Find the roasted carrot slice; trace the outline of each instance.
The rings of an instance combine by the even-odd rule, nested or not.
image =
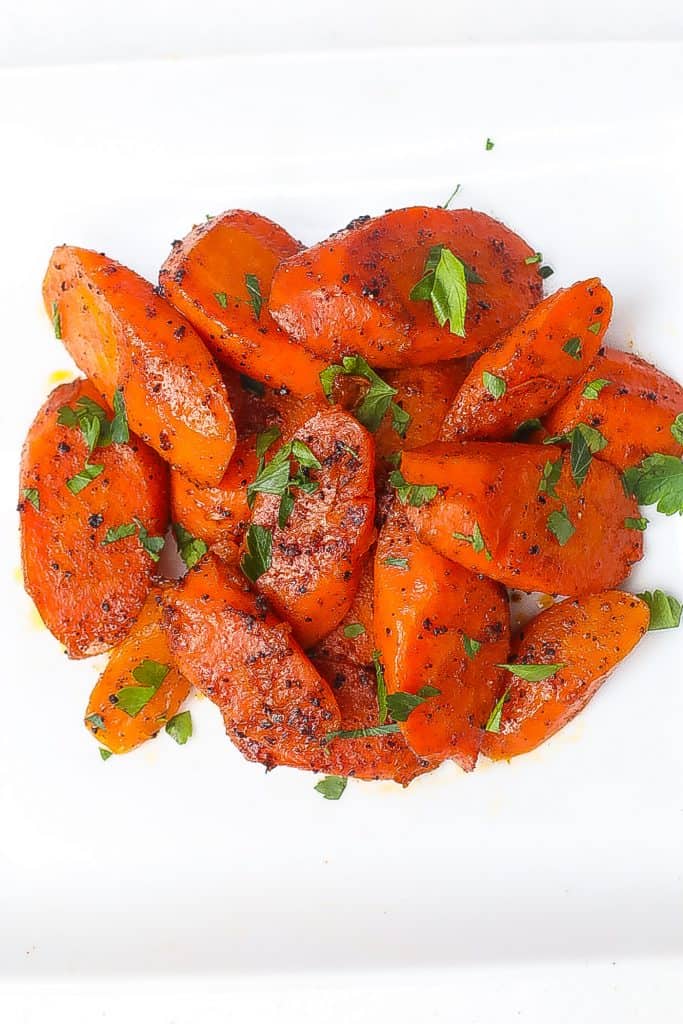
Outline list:
[[[520,637],[514,661],[520,666],[558,665],[557,671],[542,679],[524,679],[510,673],[507,696],[495,727],[500,731],[486,733],[482,748],[484,754],[493,759],[506,759],[532,750],[562,728],[585,707],[617,664],[631,651],[648,629],[649,611],[645,602],[630,594],[612,590],[564,601],[543,612],[530,622]]]
[[[363,558],[373,539],[375,504],[374,477],[374,446],[371,435],[349,414],[337,408],[316,414],[295,433],[292,443],[303,443],[318,464],[307,472],[309,494],[301,485],[292,489],[293,502],[286,525],[282,526],[282,495],[274,493],[258,493],[253,507],[253,523],[269,534],[273,560],[256,581],[257,588],[272,604],[277,613],[289,621],[299,642],[307,649],[337,625],[350,607],[360,576]],[[295,452],[290,466],[301,460]]]
[[[63,643],[70,657],[79,658],[103,652],[123,640],[136,618],[150,588],[154,561],[140,540],[163,535],[168,522],[167,467],[133,434],[128,443],[114,443],[90,451],[80,427],[58,424],[61,407],[78,408],[79,399],[97,403],[101,397],[87,381],[79,380],[55,388],[30,427],[23,449],[20,474],[21,549],[25,586],[48,629]],[[127,524],[131,534],[111,543],[103,544],[109,529]]]
[[[383,373],[384,380],[397,391],[394,401],[409,415],[410,421],[402,438],[394,429],[390,415],[385,416],[374,436],[377,456],[382,457],[403,449],[416,448],[436,440],[446,415],[467,374],[466,362],[456,360],[429,366],[413,367],[397,370],[388,370]]]
[[[273,767],[278,764],[290,764],[306,768],[318,756],[326,734],[340,727],[340,714],[332,691],[291,636],[291,627],[271,614],[263,600],[248,591],[211,555],[205,556],[177,586],[164,592],[164,620],[174,661],[185,677],[220,707],[229,735],[247,759]]]
[[[173,249],[160,271],[159,280],[164,293],[195,327],[215,354],[235,369],[274,388],[284,388],[298,394],[320,393],[319,374],[326,364],[291,341],[273,322],[268,313],[268,298],[273,274],[279,262],[297,252],[302,247],[285,230],[266,218],[248,211],[232,210],[195,227],[182,241],[174,243]]]
[[[347,354],[360,353],[374,368],[418,365],[451,359],[486,348],[541,299],[542,289],[536,266],[524,263],[534,253],[526,243],[502,224],[477,211],[413,207],[374,218],[361,218],[326,240],[283,261],[276,270],[270,292],[270,314],[291,337],[330,363]],[[422,278],[431,249],[443,245],[468,266],[467,307],[463,338],[438,324],[430,301],[411,299],[411,292]]]
[[[607,347],[595,360],[583,377],[549,415],[544,424],[553,435],[567,432],[583,421],[602,433],[608,444],[598,455],[622,469],[636,464],[655,452],[681,456],[683,449],[671,430],[676,417],[683,414],[683,387],[655,367],[633,354]]]
[[[410,747],[421,755],[453,758],[466,770],[474,769],[483,730],[493,704],[503,691],[503,675],[497,664],[507,661],[509,649],[509,607],[504,588],[448,560],[417,539],[403,512],[395,508],[388,516],[378,539],[375,562],[375,633],[377,646],[381,650],[388,693],[418,694],[425,687],[439,691],[411,711],[400,727]]]
[[[68,352],[110,405],[116,388],[122,388],[130,427],[166,461],[200,482],[215,483],[221,478],[234,448],[236,435],[226,391],[212,357],[192,327],[139,275],[99,253],[64,245],[54,249],[43,284],[44,303]]]
[[[441,436],[443,440],[485,439],[503,440],[511,436],[523,422],[544,416],[578,380],[597,355],[612,313],[612,296],[596,277],[559,291],[547,298],[527,314],[524,319],[478,358],[457,395],[443,425]]]
[[[575,595],[616,585],[627,576],[631,566],[642,557],[642,533],[627,524],[640,516],[635,501],[625,494],[619,473],[610,465],[596,459],[573,467],[569,452],[556,446],[475,442],[439,442],[402,456],[402,472],[409,483],[438,486],[439,494],[421,507],[407,507],[407,513],[420,538],[445,556],[509,586],[524,590]],[[587,470],[581,486],[577,486],[575,472]]]
[[[346,614],[336,627],[322,638],[311,651],[311,656],[324,661],[328,664],[338,661],[346,661],[365,666],[372,666],[375,647],[374,626],[374,559],[370,553],[365,559],[356,591],[351,604]]]
[[[165,633],[161,626],[161,593],[154,590],[149,596],[131,632],[113,652],[89,699],[85,719],[86,726],[103,746],[117,754],[128,752],[157,734],[179,710],[189,693],[190,684],[174,667]]]
[[[330,739],[322,748],[311,765],[314,770],[333,775],[350,776],[367,780],[388,779],[407,785],[417,776],[433,769],[440,763],[440,759],[420,757],[411,750],[400,731],[372,735],[346,736]],[[376,677],[374,667],[360,664],[341,658],[330,659],[316,657],[313,664],[330,683],[340,708],[341,718],[341,730],[346,733],[371,729],[378,724],[378,707]]]

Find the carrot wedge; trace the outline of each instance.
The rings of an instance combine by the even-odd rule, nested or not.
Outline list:
[[[683,455],[683,448],[672,430],[675,418],[683,413],[683,387],[659,370],[634,354],[607,347],[595,360],[583,377],[551,412],[545,421],[546,428],[554,435],[566,433],[582,421],[599,430],[608,442],[599,455],[621,469],[634,465],[656,452],[671,455]]]
[[[403,454],[401,469],[406,480],[413,484],[438,486],[438,495],[421,507],[407,507],[407,514],[422,541],[429,544],[446,557],[502,583],[525,590],[574,595],[615,586],[627,576],[632,565],[642,557],[642,533],[628,525],[640,515],[635,500],[625,494],[620,475],[610,464],[592,458],[580,487],[575,481],[568,452],[555,446],[490,442],[440,442]]]
[[[161,626],[161,594],[153,591],[148,598],[130,634],[111,654],[107,665],[91,693],[84,722],[100,744],[116,754],[126,753],[156,735],[179,710],[190,691],[190,685],[173,665],[166,636]]]
[[[210,354],[190,324],[160,296],[154,287],[134,272],[103,255],[84,249],[62,245],[54,250],[42,287],[45,306],[54,323],[56,332],[75,361],[110,405],[117,387],[122,389],[130,427],[168,462],[199,482],[214,483],[221,479],[235,446],[236,434],[225,388]]]
[[[503,674],[496,664],[507,661],[509,649],[509,609],[504,588],[446,559],[416,538],[403,512],[396,508],[390,513],[379,536],[375,562],[375,632],[377,647],[381,651],[388,693],[419,694],[425,685],[439,691],[414,708],[400,726],[408,745],[420,755],[454,758],[465,770],[472,770],[476,763],[483,729],[495,699],[503,692]]]
[[[611,317],[612,299],[609,292],[596,277],[559,291],[547,298],[532,310],[501,339],[484,352],[472,367],[445,419],[440,435],[443,440],[487,439],[503,440],[511,436],[522,422],[542,417],[561,399],[583,374],[596,356]]]
[[[542,289],[536,266],[525,263],[534,251],[508,228],[479,211],[413,207],[374,218],[362,217],[321,243],[284,259],[275,272],[270,293],[270,308],[273,318],[292,338],[331,364],[345,354],[360,354],[375,368],[420,365],[456,358],[485,348],[514,324],[541,298]],[[430,251],[439,245],[447,248],[467,266],[467,308],[463,338],[438,324],[431,303],[410,296],[424,275]]]
[[[266,218],[247,211],[231,210],[194,228],[183,240],[176,243],[160,271],[159,281],[165,295],[191,322],[217,357],[235,369],[273,388],[283,388],[301,395],[320,393],[319,374],[327,364],[292,342],[273,322],[268,313],[268,298],[273,272],[280,261],[298,252],[302,247],[284,229]]]
[[[557,670],[542,680],[524,679],[510,673],[507,696],[496,724],[497,732],[486,732],[481,751],[492,760],[507,759],[532,750],[562,728],[584,708],[614,668],[633,648],[647,631],[650,611],[644,601],[630,594],[617,591],[604,591],[554,605],[531,621],[520,636],[514,661],[519,667],[557,665]]]

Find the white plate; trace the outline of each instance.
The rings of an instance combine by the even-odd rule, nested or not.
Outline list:
[[[5,632],[0,766],[0,973],[30,1020],[44,1020],[46,990],[56,1007],[116,988],[118,1002],[144,982],[194,985],[196,1000],[173,1004],[176,1021],[209,1019],[207,992],[234,979],[234,1008],[248,1005],[251,978],[280,998],[280,1020],[289,1020],[285,993],[325,984],[331,970],[363,982],[358,994],[386,986],[384,1008],[410,1005],[406,985],[437,993],[458,970],[459,988],[442,1007],[445,1019],[498,1020],[501,1005],[526,1010],[526,1020],[568,1020],[579,1003],[550,996],[553,980],[565,987],[580,962],[593,1009],[620,1006],[620,1020],[638,1020],[640,1003],[625,996],[631,979],[658,983],[659,1000],[672,999],[683,946],[681,864],[683,852],[680,634],[651,634],[575,723],[533,755],[464,775],[452,764],[403,791],[394,785],[351,783],[340,803],[326,803],[313,790],[311,776],[284,769],[271,774],[243,761],[223,736],[219,715],[208,701],[194,701],[196,736],[182,749],[163,736],[130,756],[102,763],[80,719],[98,664],[69,663],[37,619],[19,584],[14,505],[20,440],[58,370],[71,367],[41,309],[40,280],[52,245],[65,241],[100,248],[153,278],[172,241],[205,215],[232,206],[254,207],[310,242],[361,213],[418,202],[439,203],[461,182],[460,200],[503,219],[527,237],[556,269],[553,286],[599,273],[616,296],[610,342],[630,346],[683,380],[681,46],[628,45],[402,52],[293,58],[262,58],[4,73],[0,76],[0,135],[2,146],[0,305],[6,368],[0,427],[3,486],[0,590]],[[660,587],[683,596],[683,524],[651,514],[646,557],[632,581],[633,589]],[[362,996],[343,1019],[365,1020],[373,999]],[[342,1015],[344,981],[323,1020]],[[609,974],[611,962],[634,968]]]

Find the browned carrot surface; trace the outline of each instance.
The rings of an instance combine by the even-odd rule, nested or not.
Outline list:
[[[344,354],[359,353],[375,368],[417,365],[455,358],[487,347],[541,299],[542,289],[536,266],[524,264],[534,251],[507,227],[478,211],[413,207],[374,218],[360,218],[332,237],[283,261],[276,270],[270,292],[270,307],[273,317],[290,336],[331,364]],[[422,277],[431,248],[445,245],[485,283],[470,283],[467,288],[467,313],[463,338],[438,325],[430,302],[411,299],[409,294]]]
[[[275,388],[283,387],[303,395],[320,391],[319,374],[326,364],[291,341],[274,323],[268,314],[268,298],[273,274],[279,262],[302,248],[285,230],[263,216],[233,209],[196,227],[181,241],[177,242],[161,269],[159,279],[165,294],[196,328],[216,355],[235,369]]]
[[[548,430],[554,435],[571,430],[577,423],[584,422],[600,431],[608,443],[598,455],[622,469],[634,465],[655,452],[673,455],[683,455],[683,448],[670,429],[677,416],[683,413],[683,388],[669,377],[636,355],[608,347],[594,362],[585,375],[550,413],[545,422]]]
[[[503,704],[498,733],[486,733],[482,752],[492,759],[510,758],[533,749],[564,726],[583,709],[615,667],[636,645],[648,628],[649,612],[645,603],[633,595],[617,591],[604,591],[554,605],[531,621],[519,638],[514,661],[521,666],[538,665],[559,665],[558,670],[545,679],[537,681],[521,679],[509,673],[507,700]]]
[[[420,508],[408,507],[408,516],[419,536],[446,557],[510,586],[524,590],[573,595],[617,585],[627,576],[632,565],[642,557],[642,532],[627,527],[626,520],[639,517],[638,507],[633,499],[625,496],[620,474],[607,463],[592,459],[581,487],[573,479],[568,452],[555,446],[475,442],[439,442],[414,452],[404,452],[401,465],[405,478],[412,483],[439,486],[439,495]],[[541,489],[546,464],[559,462],[560,476],[554,488],[555,496]]]
[[[57,422],[61,407],[77,408],[80,398],[101,403],[99,394],[90,383],[79,380],[55,388],[29,429],[22,454],[20,484],[21,549],[25,586],[46,625],[74,659],[103,652],[123,640],[137,616],[151,585],[155,562],[141,544],[136,519],[151,536],[164,534],[168,514],[167,469],[154,453],[132,434],[128,443],[116,443],[90,451],[79,426],[63,426]],[[130,523],[134,533],[111,544],[103,544],[109,529]]]
[[[151,284],[132,271],[99,253],[64,245],[54,250],[43,284],[45,306],[71,356],[110,405],[116,388],[122,388],[131,428],[166,461],[202,482],[215,483],[221,478],[235,446],[236,434],[226,392],[211,356],[190,324],[159,295]]]
[[[611,317],[612,296],[596,277],[556,292],[533,309],[501,339],[479,357],[459,391],[443,425],[441,436],[443,440],[476,439],[505,440],[524,422],[544,416],[583,374],[596,356]]]
[[[107,666],[92,691],[86,711],[85,724],[100,743],[116,754],[125,753],[156,735],[176,714],[189,693],[190,685],[173,665],[166,635],[161,626],[161,593],[152,591],[129,635],[111,654]]]
[[[320,639],[311,652],[313,657],[332,663],[336,660],[350,661],[360,665],[372,665],[372,656],[375,649],[374,624],[374,556],[371,552],[365,559],[353,600],[346,614],[336,627]]]
[[[384,380],[397,391],[395,400],[411,418],[403,438],[393,429],[391,415],[386,415],[375,435],[376,452],[379,457],[408,448],[416,448],[436,440],[446,415],[467,374],[467,365],[464,360],[454,361],[398,370],[388,370],[383,373]]]

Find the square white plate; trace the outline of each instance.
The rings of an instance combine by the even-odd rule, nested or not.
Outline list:
[[[616,297],[609,342],[631,347],[683,381],[682,47],[675,45],[492,48],[233,59],[0,73],[0,217],[4,242],[0,259],[0,308],[6,371],[0,418],[3,491],[0,590],[4,644],[0,754],[0,972],[19,1020],[91,1020],[107,1005],[110,1019],[126,1019],[150,997],[146,1021],[172,1019],[158,1008],[175,992],[172,1020],[209,1020],[209,994],[232,985],[230,1008],[258,1015],[254,993],[278,995],[281,1020],[306,1020],[301,991],[335,991],[322,1019],[365,1020],[401,1005],[425,1013],[430,992],[448,1020],[499,1020],[501,1005],[532,1020],[587,1020],[619,1005],[619,1020],[669,1019],[683,951],[681,862],[683,854],[681,638],[675,631],[649,635],[576,723],[531,756],[464,774],[451,764],[403,791],[394,785],[351,783],[340,803],[326,803],[313,790],[313,777],[284,769],[270,774],[243,760],[224,738],[218,711],[206,700],[192,703],[196,736],[182,749],[163,736],[125,758],[102,763],[80,720],[98,663],[69,663],[38,620],[18,580],[16,478],[21,438],[58,372],[71,368],[41,308],[40,282],[52,245],[65,241],[97,247],[153,278],[172,241],[207,213],[238,206],[260,210],[311,242],[357,215],[414,203],[440,203],[460,181],[459,203],[488,211],[521,232],[555,268],[553,287],[599,273]],[[661,587],[683,597],[683,524],[651,514],[646,557],[631,582],[633,589]],[[627,995],[634,980],[657,989],[645,1006]],[[195,998],[186,1006],[176,994],[179,984],[194,986]],[[554,985],[575,993],[558,1001]]]

